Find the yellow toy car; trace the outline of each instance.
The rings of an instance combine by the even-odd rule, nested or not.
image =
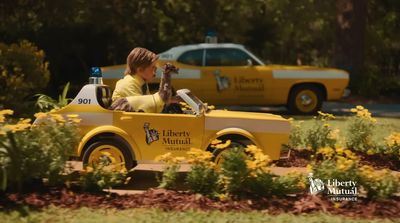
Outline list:
[[[186,156],[186,152],[193,148],[208,150],[217,155],[220,151],[211,149],[211,142],[216,139],[230,139],[233,145],[239,145],[253,144],[259,147],[272,159],[279,159],[283,143],[287,145],[290,129],[289,121],[277,115],[260,113],[238,112],[219,110],[211,110],[187,89],[178,90],[177,93],[191,109],[174,114],[133,112],[116,111],[107,109],[111,102],[111,92],[109,86],[101,84],[98,77],[92,77],[92,83],[84,86],[70,104],[63,108],[52,113],[65,115],[71,114],[77,114],[81,120],[80,127],[82,137],[75,154],[78,160],[82,160],[84,165],[96,163],[100,158],[105,157],[114,165],[124,164],[127,169],[131,169],[137,163],[153,163],[156,156],[170,152],[176,156]]]
[[[169,62],[180,68],[180,74],[173,79],[173,86],[177,89],[190,87],[193,93],[208,103],[220,105],[286,105],[291,112],[298,114],[312,114],[320,110],[323,101],[337,100],[350,92],[346,88],[350,78],[346,71],[335,69],[304,66],[265,65],[262,61],[239,44],[216,43],[206,43],[202,44],[186,45],[174,47],[158,55],[162,64]],[[104,81],[110,86],[115,86],[115,82],[122,77],[126,65],[119,65],[108,67],[103,67]],[[154,84],[158,83],[160,79],[156,79]],[[160,70],[157,75],[160,76]]]

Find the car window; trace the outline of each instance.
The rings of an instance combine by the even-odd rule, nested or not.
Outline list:
[[[252,57],[245,52],[239,49],[227,48],[218,48],[214,49],[206,49],[206,66],[244,66],[248,65],[249,58],[252,62],[252,64],[258,64]]]
[[[194,50],[188,51],[182,54],[177,60],[179,62],[185,64],[197,66],[202,66],[203,56],[203,50],[201,49],[199,50]]]

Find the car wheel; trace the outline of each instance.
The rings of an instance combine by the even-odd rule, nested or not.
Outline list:
[[[288,102],[288,107],[289,111],[295,114],[304,115],[309,115],[314,114],[321,109],[322,105],[323,98],[322,93],[320,89],[314,86],[307,85],[304,85],[296,87],[291,91]]]
[[[101,162],[106,162],[106,166],[111,166],[114,170],[119,171],[124,169],[129,170],[134,167],[134,161],[131,156],[129,151],[124,144],[116,140],[110,139],[103,139],[93,143],[89,145],[83,156],[83,166],[89,166],[93,167],[97,165]]]

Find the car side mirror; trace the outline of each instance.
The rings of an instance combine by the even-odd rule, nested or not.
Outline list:
[[[247,66],[252,66],[253,64],[252,60],[251,59],[247,59],[246,62]]]

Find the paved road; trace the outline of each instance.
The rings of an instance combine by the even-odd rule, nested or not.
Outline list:
[[[325,102],[322,107],[322,111],[336,115],[342,116],[351,115],[350,109],[358,105],[361,105],[368,109],[372,114],[373,116],[378,117],[387,117],[400,118],[400,104],[363,104],[357,103],[359,104],[354,104],[343,102]],[[277,114],[282,115],[290,115],[284,106],[279,107],[255,106],[217,106],[217,109],[224,109],[237,111],[260,112],[264,112]]]

